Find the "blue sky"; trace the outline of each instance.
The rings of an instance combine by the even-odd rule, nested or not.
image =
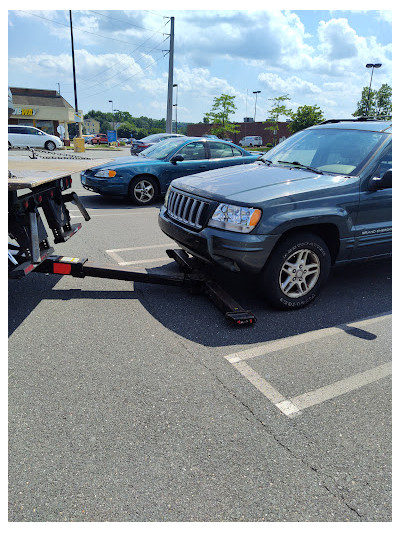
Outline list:
[[[236,112],[232,119],[242,121],[244,116],[254,116],[254,91],[261,91],[257,99],[257,120],[265,120],[272,105],[271,98],[287,94],[291,99],[288,106],[295,110],[302,105],[319,105],[326,118],[350,117],[355,110],[363,87],[369,85],[371,72],[364,67],[366,63],[382,63],[382,67],[374,71],[373,88],[377,89],[384,83],[392,84],[392,19],[389,2],[385,10],[365,10],[372,2],[363,2],[364,10],[356,9],[357,2],[340,3],[355,10],[328,10],[298,9],[264,10],[265,2],[252,1],[252,11],[243,10],[245,2],[228,4],[242,9],[218,10],[219,2],[202,2],[203,11],[181,9],[187,2],[170,2],[171,9],[165,10],[165,3],[149,1],[146,5],[150,10],[122,10],[126,6],[135,5],[121,0],[118,10],[110,10],[110,3],[87,0],[84,4],[87,9],[81,10],[83,3],[70,2],[73,17],[77,80],[78,107],[86,113],[91,109],[111,111],[110,99],[115,109],[129,111],[133,116],[166,117],[168,57],[165,51],[169,48],[168,34],[170,30],[169,17],[175,16],[174,83],[178,84],[178,121],[199,122],[212,106],[213,98],[225,93],[235,96]],[[62,96],[74,106],[69,14],[67,10],[40,10],[42,2],[32,3],[15,1],[8,15],[8,32],[9,86],[57,89],[59,83]],[[379,6],[385,8],[385,1]]]

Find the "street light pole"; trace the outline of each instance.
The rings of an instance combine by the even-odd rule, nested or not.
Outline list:
[[[112,124],[113,128],[112,128],[114,132],[114,115],[113,102],[112,100],[108,100],[110,101],[108,102],[112,104]]]
[[[366,63],[366,68],[372,68],[370,82],[368,96],[366,114],[367,117],[369,113],[370,103],[370,97],[372,80],[374,69],[375,68],[379,68],[383,65],[379,63],[374,64],[368,63],[367,65]]]
[[[257,99],[257,95],[262,92],[260,91],[253,91],[253,94],[255,94],[255,108],[254,117],[254,121],[255,123],[256,115],[256,111]]]

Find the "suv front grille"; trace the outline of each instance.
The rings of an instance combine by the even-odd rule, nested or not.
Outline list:
[[[204,226],[204,217],[206,214],[207,208],[210,204],[202,200],[196,198],[176,191],[172,189],[169,194],[167,208],[168,215],[173,219],[181,223],[189,226],[195,229],[202,229]]]

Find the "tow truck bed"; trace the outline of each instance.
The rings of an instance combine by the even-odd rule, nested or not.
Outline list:
[[[80,172],[89,168],[110,162],[113,159],[99,159],[95,160],[89,159],[78,159],[74,160],[62,159],[35,159],[22,158],[9,158],[8,167],[10,174],[8,180],[8,190],[13,191],[26,188],[32,188],[56,180],[56,179],[69,176],[74,173]]]

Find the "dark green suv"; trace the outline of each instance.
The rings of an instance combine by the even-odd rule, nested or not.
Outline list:
[[[363,119],[331,120],[297,133],[278,145],[252,164],[216,170],[174,180],[171,184],[159,216],[159,224],[163,232],[173,239],[184,249],[196,257],[231,270],[258,276],[262,292],[269,303],[281,309],[301,308],[311,302],[318,294],[330,271],[331,265],[390,255],[392,231],[391,213],[392,193],[392,173],[391,122]]]

